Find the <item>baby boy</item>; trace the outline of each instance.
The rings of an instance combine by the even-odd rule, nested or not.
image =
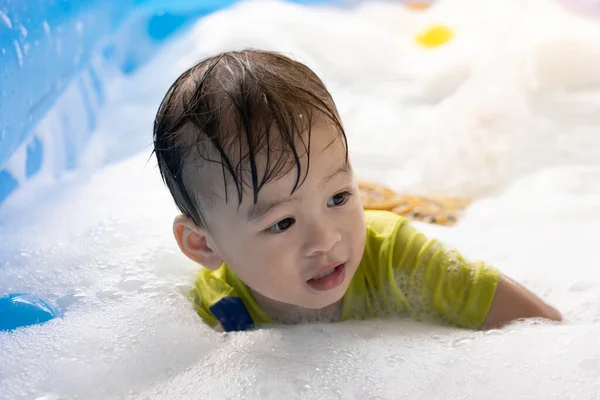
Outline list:
[[[154,149],[162,177],[182,214],[174,219],[173,232],[181,251],[192,260],[203,266],[195,283],[192,297],[195,309],[205,322],[218,331],[238,331],[269,323],[328,322],[409,315],[415,318],[426,317],[467,329],[485,329],[502,326],[520,318],[544,318],[560,322],[560,313],[522,286],[484,263],[468,261],[459,253],[420,233],[404,217],[388,212],[363,210],[343,125],[332,98],[322,81],[306,66],[278,53],[249,50],[222,54],[203,60],[182,74],[169,89],[157,113],[154,128]]]

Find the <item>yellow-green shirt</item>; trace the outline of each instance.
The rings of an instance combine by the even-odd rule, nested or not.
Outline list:
[[[365,211],[366,221],[366,242],[362,259],[342,301],[341,320],[362,319],[408,315],[415,317],[428,316],[460,327],[479,328],[485,320],[495,293],[500,276],[499,272],[481,262],[468,262],[456,251],[446,249],[440,242],[426,237],[409,224],[408,220],[391,212],[379,211]],[[220,323],[226,331],[239,331],[272,321],[255,301],[249,289],[224,263],[220,268],[214,271],[203,268],[199,274],[192,292],[194,307],[202,319],[212,327]]]

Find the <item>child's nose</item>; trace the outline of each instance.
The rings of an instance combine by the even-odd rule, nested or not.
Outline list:
[[[340,230],[333,226],[323,223],[315,223],[313,229],[308,233],[307,246],[307,255],[312,256],[331,251],[334,247],[341,239],[341,234]]]

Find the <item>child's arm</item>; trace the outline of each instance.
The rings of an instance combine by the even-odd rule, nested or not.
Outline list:
[[[461,254],[454,250],[445,248],[440,242],[428,238],[409,224],[405,223],[397,225],[393,239],[394,247],[393,254],[390,258],[396,283],[413,315],[432,315],[454,325],[467,328],[486,329],[502,326],[521,318],[544,318],[559,322],[562,318],[560,313],[525,288],[484,263],[479,261],[474,262],[466,260]]]
[[[562,317],[559,311],[546,303],[527,289],[516,282],[505,276],[501,276],[497,286],[495,295],[482,328],[487,329],[501,327],[511,322],[521,318],[545,318],[554,321],[562,321]]]

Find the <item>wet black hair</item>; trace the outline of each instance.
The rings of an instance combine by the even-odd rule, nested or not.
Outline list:
[[[342,139],[348,157],[347,139],[332,96],[317,75],[305,65],[279,53],[254,50],[225,52],[203,60],[180,75],[168,90],[158,110],[154,123],[154,150],[162,178],[180,211],[189,218],[200,228],[209,229],[206,211],[219,195],[213,186],[216,172],[211,166],[218,166],[225,186],[225,201],[227,201],[227,184],[235,185],[239,205],[249,188],[256,204],[259,192],[264,185],[296,168],[296,179],[292,193],[299,187],[308,174],[312,128],[317,121],[333,124]],[[304,156],[308,157],[304,172],[300,159]],[[260,157],[260,167],[256,160]]]

